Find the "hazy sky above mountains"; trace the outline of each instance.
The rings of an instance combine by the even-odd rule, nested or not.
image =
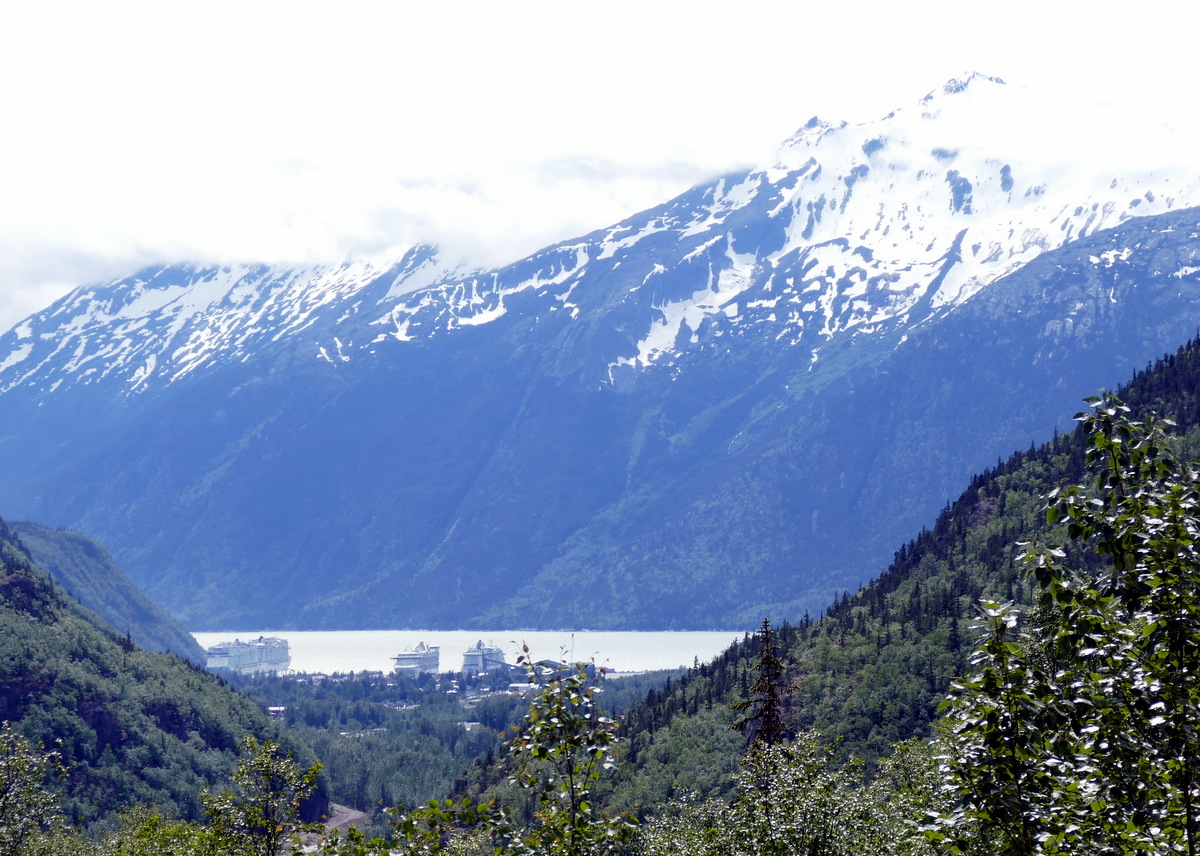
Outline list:
[[[558,240],[610,224],[720,172],[769,160],[776,146],[812,115],[863,123],[916,100],[967,69],[1085,100],[1137,106],[1153,118],[1179,126],[1192,123],[1199,72],[1188,45],[1177,41],[1200,21],[1191,3],[1154,3],[1151,18],[1129,17],[1142,7],[1104,2],[789,2],[586,2],[289,3],[244,2],[8,4],[0,21],[0,331],[77,285],[128,274],[146,263],[181,261],[310,263],[374,256],[417,241],[434,241],[476,263],[498,265]]]

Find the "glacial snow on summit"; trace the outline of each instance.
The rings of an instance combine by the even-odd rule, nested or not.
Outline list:
[[[0,393],[25,384],[49,392],[66,381],[87,384],[118,377],[132,393],[143,391],[155,383],[170,383],[217,363],[245,360],[269,342],[308,337],[310,357],[326,359],[340,346],[334,336],[325,342],[312,331],[319,320],[343,321],[356,315],[367,301],[373,313],[377,300],[363,296],[373,286],[382,285],[394,299],[447,275],[433,247],[417,246],[378,261],[295,269],[255,265],[209,266],[179,265],[147,269],[115,282],[79,288],[47,309],[24,320],[0,340]]]
[[[782,343],[819,349],[823,341],[843,333],[870,334],[885,324],[910,324],[954,306],[1043,253],[1129,219],[1200,204],[1200,171],[1190,164],[1185,141],[1168,128],[1139,123],[1112,109],[1051,98],[976,73],[950,81],[912,106],[861,126],[812,120],[781,146],[771,166],[724,177],[585,239],[556,247],[482,279],[446,283],[390,309],[384,324],[408,338],[501,317],[506,296],[529,289],[569,308],[571,291],[591,275],[619,276],[626,289],[619,301],[637,303],[643,311],[624,351],[609,355],[609,371],[675,362],[681,350],[724,335],[768,334]]]
[[[465,274],[442,265],[431,248],[415,248],[383,264],[354,264],[304,271],[257,268],[167,268],[101,286],[82,288],[0,337],[0,391],[26,385],[40,390],[113,376],[131,393],[177,380],[223,360],[243,359],[263,343],[291,342],[305,358],[340,364],[370,353],[388,353],[424,339],[535,315],[562,324],[608,324],[607,353],[595,354],[601,376],[678,364],[686,352],[746,335],[818,353],[833,337],[867,335],[914,325],[948,311],[1039,255],[1124,221],[1200,204],[1200,177],[1179,134],[1109,108],[1052,98],[977,73],[952,80],[908,107],[862,125],[812,119],[780,147],[771,165],[721,177],[613,226],[551,247],[495,270]]]

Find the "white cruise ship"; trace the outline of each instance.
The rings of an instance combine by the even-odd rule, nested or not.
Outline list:
[[[395,663],[395,673],[404,674],[414,675],[422,673],[436,674],[439,670],[440,664],[440,646],[430,646],[422,641],[414,647],[407,650],[392,658]]]
[[[286,671],[290,666],[290,653],[289,644],[285,638],[259,636],[256,640],[244,641],[236,639],[231,642],[222,642],[207,649],[207,669],[216,672],[232,672],[246,674]]]
[[[491,643],[485,646],[481,639],[476,644],[465,651],[463,657],[463,666],[462,670],[464,674],[480,674],[495,671],[502,671],[509,668],[509,664],[506,663],[503,649]]]

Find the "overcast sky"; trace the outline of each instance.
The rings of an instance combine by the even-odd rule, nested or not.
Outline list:
[[[1178,126],[1194,122],[1200,73],[1192,45],[1200,16],[1191,2],[1130,4],[1052,0],[860,2],[622,2],[298,2],[6,3],[0,21],[0,331],[76,286],[130,273],[146,264],[178,261],[307,263],[370,257],[419,241],[432,241],[479,264],[509,262],[546,244],[607,225],[724,171],[769,160],[774,147],[813,115],[863,123],[910,104],[951,77],[972,69],[1071,97],[1136,106]]]

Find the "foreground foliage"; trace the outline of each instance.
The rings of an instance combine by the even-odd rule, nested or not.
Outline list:
[[[1096,571],[1079,567],[1064,548],[1029,549],[1025,562],[1036,584],[1036,607],[1024,616],[1010,604],[985,604],[986,635],[974,659],[975,673],[955,687],[949,720],[957,740],[944,768],[958,806],[930,827],[931,835],[956,853],[977,850],[982,839],[990,852],[1020,854],[1130,853],[1196,853],[1200,843],[1200,687],[1196,673],[1200,665],[1200,469],[1177,463],[1164,421],[1130,422],[1126,405],[1107,395],[1081,420],[1090,439],[1086,457],[1093,484],[1063,487],[1049,494],[1049,517],[1067,520],[1069,533],[1108,561]]]
[[[819,854],[823,856],[902,855],[930,853],[929,844],[912,821],[923,811],[931,810],[938,796],[936,760],[930,748],[917,740],[903,745],[884,762],[878,775],[867,775],[860,761],[838,766],[819,733],[807,730],[788,743],[757,745],[750,750],[736,779],[738,792],[733,801],[682,799],[676,807],[679,814],[663,813],[644,826],[637,851],[648,856],[787,856],[791,854]]]
[[[49,781],[62,775],[62,769],[57,755],[33,746],[6,722],[0,725],[0,856],[19,856],[46,851],[46,841],[61,831],[64,820],[57,799],[46,787]]]
[[[121,830],[106,842],[93,845],[97,856],[277,856],[304,853],[299,833],[315,829],[299,820],[301,804],[315,790],[319,764],[302,771],[289,753],[285,753],[276,742],[260,743],[251,736],[242,742],[243,755],[233,775],[233,788],[202,795],[206,818],[204,822],[192,822],[162,815],[148,807],[142,807],[124,816]]]

